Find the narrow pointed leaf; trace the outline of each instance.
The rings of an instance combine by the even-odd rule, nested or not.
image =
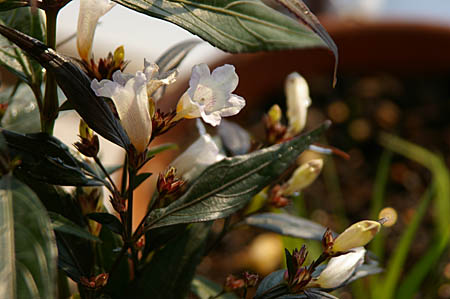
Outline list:
[[[309,133],[295,138],[287,142],[269,147],[249,154],[225,159],[210,166],[195,180],[183,196],[165,208],[154,210],[147,219],[147,229],[176,224],[214,220],[225,217],[244,207],[251,198],[286,171],[303,151],[322,134],[329,125],[328,122],[317,129]]]
[[[307,219],[286,214],[268,213],[261,214],[256,214],[246,218],[243,223],[264,229],[283,235],[298,238],[316,240],[321,240],[326,229],[325,227],[312,221]]]
[[[92,213],[87,215],[87,217],[103,225],[112,231],[118,234],[122,234],[123,228],[123,226],[119,219],[113,215],[108,213]]]
[[[86,163],[79,161],[72,156],[67,146],[55,138],[44,133],[30,134],[24,135],[5,130],[1,130],[0,132],[5,139],[9,150],[9,157],[20,159],[20,164],[15,171],[40,181],[58,185],[79,186],[85,185],[90,186],[101,186],[102,182],[89,176],[95,173]]]
[[[29,55],[38,61],[44,67],[55,75],[58,84],[74,108],[91,128],[103,137],[120,146],[126,149],[130,146],[130,141],[118,119],[116,119],[104,98],[96,96],[90,85],[90,80],[87,76],[77,65],[75,61],[58,53],[38,40],[24,34],[8,27],[0,25],[0,33],[18,46]]]
[[[56,298],[56,285],[57,271],[56,262],[57,256],[56,245],[50,221],[44,208],[39,200],[29,188],[15,179],[10,175],[4,175],[0,181],[0,199],[1,211],[0,224],[2,228],[0,252],[2,250],[2,258],[0,275],[1,279],[0,284],[7,283],[6,289],[0,288],[0,298]]]
[[[327,47],[326,43],[306,25],[280,13],[257,0],[242,1],[236,0],[205,1],[193,0],[160,1],[148,0],[113,0],[116,2],[138,12],[171,22],[199,36],[213,45],[225,51],[233,53],[277,50],[313,47]]]
[[[338,51],[337,47],[332,39],[328,33],[325,29],[320,23],[318,19],[309,9],[302,0],[275,0],[285,7],[291,12],[298,18],[300,22],[304,22],[307,26],[321,38],[334,55],[335,59],[334,73],[333,80],[333,85],[335,85],[337,80],[336,75],[337,75],[338,57]]]
[[[56,231],[73,235],[84,239],[93,241],[97,242],[101,241],[99,238],[93,235],[88,231],[86,229],[79,226],[63,216],[59,214],[52,212],[48,212],[51,220],[52,228]]]
[[[165,143],[167,144],[163,144],[152,147],[148,149],[146,157],[149,158],[157,154],[167,150],[178,149],[178,145],[173,143]]]

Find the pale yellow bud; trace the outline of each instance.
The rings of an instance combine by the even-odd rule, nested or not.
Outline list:
[[[268,112],[268,116],[271,123],[274,124],[280,122],[282,116],[282,112],[280,107],[276,104],[272,106]]]
[[[286,196],[291,195],[296,192],[300,191],[312,184],[316,179],[320,173],[323,167],[323,159],[315,159],[303,164],[295,170],[288,182],[283,186],[283,195]]]
[[[84,121],[85,120],[80,120],[79,127],[79,133],[80,137],[87,139],[91,139],[93,136],[93,132]]]
[[[307,110],[311,103],[309,92],[309,88],[306,80],[302,76],[297,73],[291,73],[287,78],[285,84],[285,92],[287,103],[287,116],[289,124],[288,131],[291,135],[295,135],[301,132],[305,126],[307,117]]]
[[[124,47],[123,46],[119,46],[114,52],[113,61],[114,59],[114,65],[117,67],[121,65],[121,63],[123,63],[125,55],[124,51]]]
[[[354,224],[349,227],[334,240],[334,243],[330,251],[334,253],[341,252],[345,252],[353,248],[364,246],[371,241],[379,231],[381,226],[380,222],[368,220],[364,220]]]

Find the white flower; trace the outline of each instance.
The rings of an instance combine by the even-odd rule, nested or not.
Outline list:
[[[221,118],[237,114],[245,105],[245,100],[241,97],[231,93],[238,86],[238,78],[233,65],[226,65],[216,68],[211,74],[207,64],[200,64],[193,67],[188,89],[182,96],[177,105],[177,115],[176,119],[187,118],[196,118],[201,117],[206,122],[214,126],[220,124]]]
[[[89,61],[92,45],[94,35],[95,31],[99,18],[105,14],[116,4],[109,0],[81,0],[78,20],[77,33],[77,46],[80,57],[85,61]]]
[[[287,116],[289,124],[288,127],[288,131],[291,135],[295,135],[301,132],[305,126],[307,117],[307,110],[311,103],[308,85],[306,81],[302,76],[295,72],[288,75],[285,84],[285,93],[287,101]]]
[[[364,258],[366,251],[363,247],[356,247],[350,252],[330,259],[325,269],[321,272],[319,276],[313,279],[309,284],[310,287],[319,287],[327,289],[330,289],[339,287],[353,275],[357,267],[361,265],[364,261]]]
[[[135,148],[140,152],[144,152],[147,147],[150,139],[152,128],[152,123],[149,111],[149,99],[147,90],[147,86],[153,84],[153,81],[158,81],[154,77],[158,72],[158,67],[155,63],[150,63],[144,60],[144,71],[139,71],[134,75],[122,73],[119,69],[113,75],[113,81],[105,79],[99,82],[95,79],[92,81],[91,86],[97,96],[110,97],[114,103],[122,125]]]
[[[195,178],[205,169],[209,166],[223,159],[225,156],[219,153],[219,148],[208,133],[203,134],[179,156],[170,164],[175,167],[178,175],[182,176],[186,180],[191,180]]]

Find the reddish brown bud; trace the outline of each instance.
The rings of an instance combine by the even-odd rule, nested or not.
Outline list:
[[[327,228],[323,236],[322,241],[322,245],[325,253],[330,253],[331,249],[333,246],[334,242],[334,238],[330,229],[328,228]]]
[[[122,213],[126,211],[126,201],[119,193],[115,192],[112,197],[111,195],[110,197],[110,201],[113,207],[118,213]]]
[[[80,283],[84,286],[91,289],[98,289],[103,287],[106,286],[107,282],[108,282],[109,274],[107,273],[103,273],[96,276],[90,277],[91,278],[81,277],[80,279]]]
[[[93,135],[91,139],[80,137],[81,142],[76,142],[74,145],[77,150],[81,153],[87,157],[96,157],[99,151],[99,140],[97,135]]]
[[[112,80],[112,76],[115,71],[119,70],[123,71],[129,62],[124,60],[124,51],[122,45],[115,50],[114,55],[110,51],[107,57],[99,59],[98,64],[92,58],[89,62],[83,61],[84,66],[86,70],[88,76],[92,79],[96,79],[100,81],[104,79]]]
[[[155,137],[162,134],[166,132],[176,125],[177,121],[173,121],[176,115],[176,111],[174,111],[167,113],[161,112],[158,108],[155,112],[154,116],[152,118],[152,133],[153,137]]]
[[[235,277],[236,276],[230,274],[230,275],[227,276],[226,281],[224,286],[224,290],[228,292],[237,290],[243,288],[245,285],[245,283],[243,279],[239,279]]]
[[[291,202],[286,197],[282,196],[283,191],[280,185],[275,185],[271,190],[269,199],[268,204],[272,206],[277,208],[281,208],[286,206]]]
[[[256,286],[257,283],[259,279],[259,275],[257,274],[250,273],[246,271],[243,273],[244,281],[247,287],[252,287]]]
[[[162,198],[162,197],[175,194],[181,190],[185,182],[185,181],[181,179],[176,176],[176,170],[174,167],[170,167],[165,173],[160,173],[158,177],[157,184],[157,189],[159,193],[159,197]]]

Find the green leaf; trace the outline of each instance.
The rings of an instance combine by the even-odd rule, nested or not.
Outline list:
[[[40,116],[38,106],[31,90],[26,84],[20,84],[15,91],[13,97],[11,94],[12,89],[7,89],[0,93],[0,103],[8,103],[8,107],[4,115],[1,120],[1,127],[13,131],[21,133],[31,133],[40,131]]]
[[[192,184],[185,194],[165,208],[152,211],[147,220],[147,229],[182,223],[207,221],[225,217],[244,207],[252,197],[286,171],[296,160],[299,155],[326,130],[329,125],[328,121],[316,130],[281,144],[276,145],[245,155],[227,158],[208,167]]]
[[[191,291],[200,299],[208,299],[215,296],[222,291],[222,287],[214,282],[200,275],[196,275],[191,284]],[[239,299],[234,293],[227,293],[215,298],[222,299]]]
[[[49,212],[50,220],[51,218],[52,228],[56,231],[61,233],[65,233],[69,234],[88,240],[99,242],[101,241],[99,238],[93,235],[88,231],[61,215],[53,212]]]
[[[0,1],[0,11],[4,11],[22,7],[28,6],[30,1],[28,0],[2,0],[4,1]]]
[[[123,226],[120,220],[115,216],[111,214],[107,213],[92,213],[85,215],[89,218],[103,225],[109,229],[117,234],[122,234],[123,228]]]
[[[20,172],[35,179],[57,185],[78,186],[99,186],[103,185],[102,181],[93,177],[95,173],[89,165],[74,158],[65,144],[64,144],[57,139],[44,133],[30,134],[24,135],[5,130],[1,130],[0,132],[4,137],[7,143],[10,157],[20,159],[20,164],[14,171]]]
[[[317,47],[327,47],[326,43],[306,25],[291,18],[267,6],[263,2],[256,0],[241,1],[237,0],[180,0],[172,1],[164,0],[160,1],[148,0],[114,0],[115,2],[141,13],[171,22],[187,30],[223,50],[234,53],[248,52]],[[312,19],[312,14],[304,15],[303,21]]]
[[[152,147],[148,149],[146,157],[149,158],[157,154],[167,150],[177,149],[178,147],[178,145],[173,143],[165,143],[167,144],[163,144]]]
[[[13,73],[25,82],[39,89],[42,82],[43,69],[39,64],[32,60],[10,42],[4,37],[0,37],[0,64]],[[15,9],[12,11],[0,12],[0,24],[10,26],[41,41],[45,39],[44,21],[41,14],[36,10],[34,12],[30,7]],[[4,3],[0,4],[0,10],[3,10],[1,6],[5,5]],[[13,6],[15,4],[9,4]]]
[[[50,72],[54,74],[58,84],[74,108],[88,125],[92,129],[105,138],[114,143],[127,150],[131,144],[128,137],[119,121],[113,114],[104,97],[97,97],[90,86],[91,81],[78,65],[76,61],[70,58],[63,56],[36,39],[6,26],[0,25],[0,33],[18,46],[29,55],[35,59]]]
[[[205,249],[207,238],[212,222],[192,224],[183,235],[171,241],[163,248],[154,254],[150,263],[145,267],[136,283],[132,288],[136,298],[149,298],[154,299],[177,298],[186,298],[191,286],[191,282],[194,276],[196,267],[202,260]]]
[[[434,202],[434,210],[436,217],[439,233],[443,235],[447,232],[448,227],[450,227],[450,203],[450,172],[443,158],[436,154],[424,148],[392,135],[386,134],[382,134],[380,140],[382,145],[389,149],[402,155],[422,165],[427,168],[432,172],[436,190]]]
[[[284,279],[284,274],[286,270],[278,270],[273,272],[264,278],[259,284],[255,294],[255,299],[278,298],[269,296],[272,294],[271,290],[276,291],[278,290],[278,295],[280,296],[288,293],[288,289],[286,283]],[[275,286],[281,286],[278,288]]]
[[[30,189],[10,175],[4,175],[0,181],[0,226],[2,230],[0,237],[1,270],[0,275],[0,298],[56,298],[57,272],[56,262],[57,254],[55,240],[51,224],[44,207]]]
[[[262,213],[253,215],[246,218],[243,223],[277,233],[282,235],[305,239],[318,240],[322,240],[323,235],[326,230],[326,228],[319,224],[307,219],[286,214],[272,213]]]
[[[406,260],[411,246],[415,239],[414,237],[425,214],[434,192],[433,188],[429,188],[426,192],[421,200],[414,216],[407,228],[403,233],[399,242],[393,252],[394,252],[389,261],[386,272],[383,276],[384,278],[377,288],[376,295],[377,293],[379,298],[394,298],[396,288],[400,279],[401,274],[403,271]]]
[[[138,175],[137,175],[134,180],[133,183],[133,190],[140,186],[144,181],[152,175],[152,173],[142,173]]]

